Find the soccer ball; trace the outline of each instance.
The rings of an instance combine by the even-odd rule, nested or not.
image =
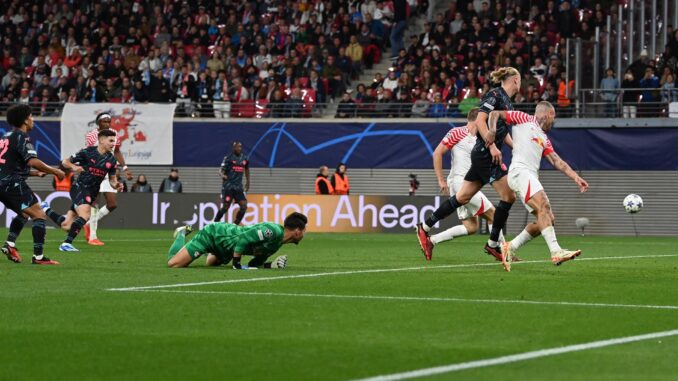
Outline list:
[[[623,202],[623,205],[627,213],[638,213],[643,206],[643,200],[639,195],[635,194],[630,194],[626,196]]]

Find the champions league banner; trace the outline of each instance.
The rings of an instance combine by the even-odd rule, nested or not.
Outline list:
[[[242,222],[247,225],[263,222],[273,222],[282,224],[286,216],[293,212],[301,212],[308,216],[307,231],[312,232],[412,233],[416,223],[435,210],[443,199],[439,197],[379,196],[332,196],[261,194],[249,194],[248,199],[248,210]],[[153,229],[171,230],[188,223],[196,228],[202,228],[213,220],[220,206],[219,196],[214,194],[120,193],[118,197],[118,209],[98,224],[102,228]],[[47,201],[56,212],[66,212],[70,204],[69,192],[36,192],[40,201]],[[2,226],[8,227],[15,214],[0,204],[0,219]],[[226,222],[232,222],[238,210],[238,206],[232,206],[224,218]],[[445,227],[459,224],[456,214],[445,220]],[[50,221],[47,226],[55,226]]]
[[[173,117],[176,104],[130,104],[108,103],[65,103],[61,119],[61,152],[64,157],[72,154],[85,147],[85,135],[96,127],[95,120],[98,113],[106,112],[112,115],[111,128],[117,131],[121,145],[120,149],[128,165],[173,165]]]

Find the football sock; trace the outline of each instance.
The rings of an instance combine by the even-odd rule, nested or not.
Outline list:
[[[457,225],[444,231],[440,233],[434,235],[430,237],[431,242],[435,245],[442,242],[446,241],[451,240],[456,237],[468,235],[468,231],[464,225]]]
[[[489,243],[491,247],[497,247],[497,242],[499,238],[501,231],[504,228],[509,215],[509,212],[512,206],[512,204],[504,201],[500,201],[497,207],[495,212],[493,224],[490,236],[488,243]],[[491,243],[494,242],[494,245]]]
[[[14,243],[18,237],[27,221],[28,220],[20,214],[15,216],[13,220],[11,221],[8,234],[7,241],[8,242]]]
[[[457,200],[455,195],[454,195],[442,203],[439,208],[434,211],[425,221],[422,227],[426,232],[430,231],[433,226],[439,221],[447,217],[453,213],[461,204]]]
[[[99,209],[98,209],[96,213],[92,216],[91,215],[90,226],[90,240],[93,240],[99,238],[97,237],[98,221],[100,220],[110,213],[110,212],[106,206],[103,207]]]
[[[168,255],[168,260],[172,259],[176,254],[177,253],[184,247],[186,238],[185,234],[186,234],[185,230],[182,230],[177,236],[174,241],[169,250]]]
[[[79,233],[82,228],[86,223],[87,221],[83,219],[84,218],[78,216],[73,222],[70,229],[67,237],[65,241],[63,242],[68,243],[72,243],[73,241]]]
[[[43,249],[46,234],[45,219],[37,219],[33,221],[32,231],[34,246],[34,256],[38,259],[42,259]]]
[[[523,230],[522,232],[511,241],[511,247],[512,251],[516,251],[521,247],[534,238],[526,231],[528,230]]]
[[[220,221],[225,214],[228,208],[224,207],[223,207],[219,209],[214,219],[214,222],[216,222]]]
[[[554,254],[562,250],[557,241],[555,230],[553,226],[549,226],[541,231],[541,233],[544,238],[551,253]]]
[[[498,242],[504,242],[505,240],[505,238],[503,234],[503,231],[500,231],[499,239]],[[491,232],[493,227],[493,224],[488,224],[489,231]]]
[[[54,212],[51,208],[46,211],[47,216],[59,227],[61,227],[61,225],[65,220],[65,216],[59,214],[55,212]]]
[[[246,212],[246,208],[240,208],[236,215],[236,217],[233,223],[236,225],[240,224]]]

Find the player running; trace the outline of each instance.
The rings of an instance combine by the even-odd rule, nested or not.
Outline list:
[[[221,196],[222,206],[216,215],[214,221],[220,221],[230,207],[233,200],[239,204],[239,210],[233,222],[236,226],[240,224],[247,210],[247,203],[246,194],[249,190],[250,182],[249,161],[242,151],[243,147],[242,143],[234,141],[232,153],[224,157],[220,170],[220,175],[223,180]],[[242,180],[244,172],[246,181],[244,188]]]
[[[560,247],[558,243],[553,225],[554,217],[549,200],[538,178],[538,173],[541,160],[544,157],[557,169],[573,180],[579,187],[582,193],[587,191],[588,183],[574,172],[569,165],[558,156],[546,134],[551,130],[555,117],[555,110],[551,103],[543,101],[537,104],[534,117],[520,111],[494,111],[490,113],[489,119],[490,137],[496,130],[496,126],[499,120],[503,120],[509,124],[513,124],[513,156],[508,175],[508,183],[511,188],[521,200],[529,212],[537,217],[536,226],[530,223],[523,232],[517,238],[516,242],[506,242],[502,244],[502,251],[509,258],[521,246],[529,240],[523,235],[527,234],[530,238],[536,236],[540,232],[549,247],[552,262],[557,266],[582,254],[580,250],[567,250]],[[510,272],[510,267],[505,270]]]
[[[471,166],[471,152],[476,142],[477,127],[475,123],[479,109],[474,107],[467,115],[468,122],[466,126],[451,129],[440,143],[434,152],[433,157],[434,170],[442,193],[447,195],[460,189],[466,174]],[[491,230],[495,209],[490,200],[484,195],[482,191],[478,191],[467,204],[460,206],[457,210],[458,217],[462,221],[462,225],[458,225],[430,237],[433,246],[460,236],[473,235],[478,231],[479,223],[479,216],[487,220]],[[444,178],[442,162],[443,157],[448,151],[452,151],[451,156],[452,160],[451,169],[447,179]],[[426,260],[431,260],[431,256],[426,256]],[[500,235],[500,240],[503,241],[503,235]]]
[[[244,227],[222,222],[211,223],[198,232],[190,242],[185,243],[186,237],[191,231],[191,227],[182,227],[175,230],[175,240],[169,250],[168,257],[168,267],[188,267],[195,259],[207,253],[206,266],[218,266],[232,262],[233,269],[264,268],[286,268],[287,256],[280,256],[272,262],[265,261],[278,251],[283,244],[292,243],[297,244],[303,239],[307,222],[307,217],[300,213],[294,212],[285,218],[283,226],[278,224],[265,222]],[[241,264],[242,255],[254,256],[246,266]]]
[[[433,246],[430,240],[429,232],[436,223],[452,214],[457,208],[470,202],[473,196],[486,184],[490,183],[501,197],[494,216],[494,222],[489,239],[484,249],[487,253],[502,261],[503,265],[508,266],[506,259],[499,246],[499,235],[505,225],[511,207],[515,199],[515,194],[510,188],[505,177],[507,173],[506,166],[502,163],[501,148],[504,142],[511,145],[511,138],[509,134],[509,125],[503,121],[498,125],[496,134],[492,137],[488,136],[487,118],[489,113],[494,110],[512,110],[511,98],[519,91],[521,83],[520,73],[513,67],[505,67],[490,73],[493,81],[502,85],[490,91],[483,97],[476,123],[478,130],[477,135],[481,138],[476,141],[471,153],[471,166],[465,177],[461,186],[457,193],[441,204],[439,208],[422,223],[417,225],[417,236],[419,243],[427,258],[432,256]]]
[[[37,158],[37,153],[28,136],[34,125],[30,107],[23,104],[19,104],[9,107],[6,118],[9,125],[13,127],[11,131],[4,134],[0,139],[0,202],[18,215],[11,222],[7,240],[1,249],[8,259],[16,263],[20,263],[22,259],[16,247],[16,240],[27,221],[29,217],[33,220],[32,232],[33,236],[33,252],[32,263],[43,265],[58,265],[59,263],[50,259],[43,255],[43,248],[46,234],[45,223],[46,216],[38,204],[38,200],[26,182],[26,178],[30,175],[32,167],[44,173],[49,173],[55,175],[61,180],[65,175],[62,170],[50,167]]]
[[[95,208],[89,221],[85,226],[85,238],[89,244],[98,246],[105,245],[97,238],[98,222],[100,220],[117,208],[117,190],[111,187],[107,177],[101,184],[99,192],[103,194],[106,202],[105,206],[99,209]],[[86,147],[97,147],[99,138],[98,133],[103,130],[109,129],[115,132],[111,127],[111,114],[104,112],[97,115],[95,122],[97,127],[86,134]],[[113,152],[115,158],[124,171],[127,180],[133,180],[133,175],[125,163],[125,159],[120,150],[121,142],[115,133],[116,140]]]
[[[101,184],[104,180],[108,181],[113,189],[119,189],[123,186],[118,181],[115,175],[117,168],[117,161],[113,155],[112,150],[117,140],[115,131],[108,129],[103,129],[98,132],[98,145],[94,147],[88,147],[63,160],[62,165],[67,169],[79,174],[76,180],[71,186],[70,195],[72,203],[71,209],[64,215],[60,215],[52,210],[46,202],[41,203],[42,208],[55,223],[68,233],[67,237],[59,247],[59,251],[75,252],[80,251],[71,244],[90,217],[92,204],[96,199],[101,188]]]

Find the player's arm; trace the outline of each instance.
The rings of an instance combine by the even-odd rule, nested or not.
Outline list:
[[[64,168],[75,173],[79,173],[83,171],[83,168],[75,163],[82,162],[87,159],[84,156],[83,151],[79,151],[79,152],[65,159],[63,159],[61,163]]]
[[[220,175],[222,179],[224,181],[228,179],[227,172],[227,167],[229,163],[227,159],[227,157],[225,157],[220,167]]]
[[[242,234],[238,237],[238,241],[235,246],[233,255],[232,264],[233,269],[247,269],[247,266],[242,266],[241,261],[242,256],[249,248],[254,246],[263,242],[267,239],[261,229],[249,229],[246,233]],[[261,254],[256,249],[252,254]]]
[[[125,162],[125,161],[124,157],[122,153],[119,149],[115,149],[114,156],[124,172],[127,180],[132,180],[133,178],[133,173],[128,168]]]
[[[553,151],[546,155],[546,159],[550,162],[552,166],[564,174],[575,182],[579,187],[582,193],[587,191],[589,186],[587,182],[582,178],[563,160],[560,157],[555,151]]]
[[[502,111],[493,111],[488,114],[480,113],[479,112],[477,120],[481,120],[481,114],[483,122],[478,124],[479,132],[484,139],[488,148],[489,148],[492,158],[493,164],[500,165],[502,162],[502,156],[501,152],[494,143],[496,136],[497,121],[500,119],[506,119],[506,112]],[[484,122],[488,119],[487,123]]]
[[[449,194],[449,188],[443,172],[443,163],[442,165],[444,155],[451,149],[441,142],[437,147],[434,152],[433,157],[433,163],[434,169],[440,189],[441,193],[445,194]]]
[[[46,175],[46,173],[41,171],[36,170],[32,170],[29,172],[29,176],[34,177],[45,177]],[[54,179],[53,181],[55,181]]]
[[[35,157],[28,160],[27,164],[31,167],[39,171],[44,173],[48,173],[57,176],[62,181],[65,176],[63,171],[57,168],[52,168],[54,167],[49,166],[37,158]]]

